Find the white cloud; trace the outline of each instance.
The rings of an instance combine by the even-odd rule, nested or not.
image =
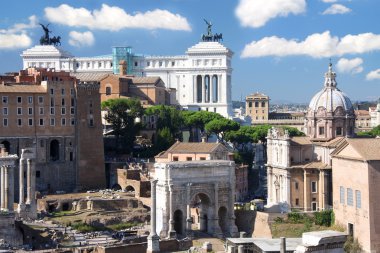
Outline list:
[[[339,4],[333,4],[322,13],[322,15],[328,15],[343,14],[348,13],[352,11],[351,9],[343,5]]]
[[[322,0],[322,2],[327,3],[334,3],[338,1],[336,0]]]
[[[376,69],[378,70],[374,70],[370,72],[366,75],[366,79],[369,80],[371,80],[380,79],[380,69]]]
[[[363,66],[362,68],[363,61],[361,58],[357,57],[358,58],[351,59],[341,58],[336,65],[338,71],[344,73],[349,73],[354,74],[361,73],[363,70]]]
[[[258,41],[254,41],[246,45],[241,55],[242,58],[253,57],[276,56],[281,57],[295,55],[304,55],[318,58],[336,56],[341,56],[347,54],[357,54],[380,50],[380,35],[371,33],[366,33],[355,35],[347,35],[341,38],[335,36],[331,36],[329,30],[322,33],[317,33],[309,35],[304,41],[300,41],[293,39],[288,40],[284,38],[280,38],[276,36],[266,37]]]
[[[269,20],[278,17],[285,17],[291,14],[297,15],[306,12],[306,0],[240,0],[240,1],[235,11],[235,13],[238,18],[243,26],[256,28],[264,26]]]
[[[92,32],[88,31],[81,33],[82,32],[72,31],[69,34],[69,44],[73,46],[80,47],[87,46],[91,46],[94,44],[95,40],[93,35]]]
[[[26,30],[29,29],[35,28],[38,24],[38,22],[37,17],[33,15],[29,17],[29,22],[28,24],[20,23],[15,24],[11,27],[7,29],[0,29],[0,49],[12,49],[29,47],[32,43],[32,41],[28,34],[27,34]]]
[[[179,30],[191,31],[191,28],[186,18],[185,18],[178,14],[174,14],[166,10],[157,9],[143,13],[137,12],[132,15],[127,13],[122,9],[116,6],[109,6],[103,3],[100,9],[89,10],[85,8],[75,8],[65,4],[63,4],[57,7],[45,7],[45,15],[48,20],[52,22],[74,27],[86,27],[89,29],[95,29],[117,31],[126,28],[158,29]]]

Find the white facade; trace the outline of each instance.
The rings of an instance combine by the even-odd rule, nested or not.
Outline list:
[[[201,42],[189,48],[184,56],[133,56],[131,63],[133,69],[132,73],[136,75],[145,76],[159,76],[165,84],[166,88],[174,88],[177,90],[176,99],[177,103],[183,107],[190,110],[206,110],[219,113],[225,117],[233,117],[231,94],[231,77],[232,73],[231,62],[233,52],[218,42]],[[62,70],[73,72],[113,72],[113,55],[109,55],[94,57],[74,57],[69,53],[57,47],[50,45],[38,45],[30,49],[26,50],[22,53],[23,63],[23,68],[34,67],[54,68],[58,71]]]
[[[369,112],[371,119],[371,127],[373,128],[379,125],[380,125],[380,99],[379,101],[376,108],[372,109],[373,108],[369,108]]]

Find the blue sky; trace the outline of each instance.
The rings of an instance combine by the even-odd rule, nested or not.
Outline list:
[[[323,75],[331,58],[337,75],[338,87],[342,90],[353,100],[374,100],[380,97],[380,20],[378,12],[380,8],[380,1],[374,0],[205,0],[139,0],[109,1],[87,0],[65,1],[54,0],[40,1],[8,1],[2,5],[2,15],[0,19],[0,73],[19,70],[22,66],[20,52],[36,44],[43,33],[38,23],[49,23],[54,36],[62,36],[62,48],[77,56],[89,56],[109,54],[112,46],[132,46],[135,53],[151,55],[180,55],[185,53],[186,49],[199,41],[200,35],[206,31],[205,18],[213,22],[213,32],[223,33],[223,43],[235,53],[233,59],[233,99],[237,100],[251,93],[258,91],[269,95],[273,101],[308,102],[311,98],[323,85]]]

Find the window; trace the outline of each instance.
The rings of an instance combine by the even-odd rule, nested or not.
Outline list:
[[[61,95],[65,95],[65,89],[63,87],[61,90]]]
[[[319,127],[319,135],[324,135],[324,127]]]
[[[171,63],[172,68],[174,65],[175,67],[175,62],[173,60]]]
[[[299,199],[297,197],[295,200],[295,205],[298,206],[299,206]]]
[[[352,206],[353,206],[353,190],[351,188],[347,188],[347,205]]]
[[[7,118],[3,118],[3,126],[6,127],[8,126],[8,119]]]
[[[72,118],[70,119],[70,123],[72,126],[75,125],[75,120],[76,119]]]
[[[22,126],[22,119],[18,118],[20,119],[17,119],[17,124],[18,126]]]
[[[66,113],[66,109],[67,108],[63,107],[61,109],[61,115],[65,115]]]
[[[148,60],[147,64],[148,68],[150,66],[150,62]]]
[[[65,100],[66,99],[62,98],[61,103],[62,106],[65,106]]]
[[[74,89],[72,87],[70,90],[70,94],[73,95],[74,95]]]
[[[33,97],[31,96],[28,97],[28,102],[29,104],[33,103]]]
[[[255,102],[255,107],[259,107],[259,102]]]
[[[8,115],[8,109],[9,108],[5,107],[3,109],[3,115]]]
[[[50,126],[55,126],[55,118],[50,118]]]
[[[43,107],[39,107],[39,114],[42,115],[44,114],[44,108]]]
[[[39,124],[40,126],[44,126],[44,119],[40,118],[39,120]]]
[[[295,189],[298,190],[299,189],[299,185],[298,182],[295,182]]]
[[[33,119],[31,118],[28,119],[28,124],[29,126],[33,126]]]
[[[23,108],[19,107],[17,109],[17,115],[22,115],[22,109]]]
[[[28,109],[28,115],[32,115],[33,113],[33,109],[34,108],[30,107]]]
[[[51,98],[50,101],[50,106],[54,106],[55,102],[54,103],[54,98]]]
[[[41,104],[44,102],[44,98],[41,96],[39,96],[38,99],[38,103]]]
[[[342,127],[337,127],[336,130],[336,135],[342,135]]]
[[[361,208],[361,192],[358,190],[355,191],[356,199],[356,208]]]
[[[71,106],[74,106],[75,102],[74,98],[71,98]]]
[[[187,162],[188,161],[192,161],[192,157],[186,157]]]
[[[90,68],[90,62],[87,62],[87,68]]]
[[[36,178],[40,178],[40,171],[36,171]]]
[[[106,96],[111,95],[111,87],[106,87],[106,95],[108,95]]]
[[[159,61],[159,67],[162,67],[163,63],[162,61]]]
[[[73,115],[74,115],[75,112],[74,107],[70,107],[70,114]]]
[[[318,182],[314,181],[312,182],[311,183],[311,192],[313,193],[317,193],[317,183]]]
[[[134,62],[134,66],[137,67],[138,66],[138,62]]]
[[[50,95],[54,95],[54,89],[51,88],[50,91]]]
[[[61,125],[64,126],[66,125],[66,118],[62,118],[61,121]]]
[[[340,186],[340,202],[341,204],[345,204],[345,191],[344,187]]]
[[[98,62],[98,68],[101,68],[102,67],[102,63],[100,62]]]
[[[73,152],[70,152],[69,156],[69,160],[72,161],[73,161]]]
[[[317,202],[313,202],[312,201],[311,206],[312,211],[316,211],[317,209]]]
[[[55,113],[55,109],[56,108],[52,107],[50,109],[50,115],[54,115]]]
[[[249,103],[248,107],[252,107],[252,102],[249,102]]]
[[[261,107],[265,107],[265,102],[261,102]]]
[[[22,97],[18,96],[20,97],[17,97],[17,103],[22,103]]]
[[[2,103],[4,104],[8,104],[8,97],[7,96],[3,96],[2,99]]]
[[[173,156],[173,161],[178,161],[178,156]]]

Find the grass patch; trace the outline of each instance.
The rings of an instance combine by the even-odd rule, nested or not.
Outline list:
[[[51,215],[52,217],[57,218],[66,216],[75,214],[77,212],[73,211],[60,211],[58,212],[53,212]]]
[[[82,222],[78,222],[71,224],[71,227],[76,230],[83,233],[98,231],[105,230],[98,227],[93,226]]]

